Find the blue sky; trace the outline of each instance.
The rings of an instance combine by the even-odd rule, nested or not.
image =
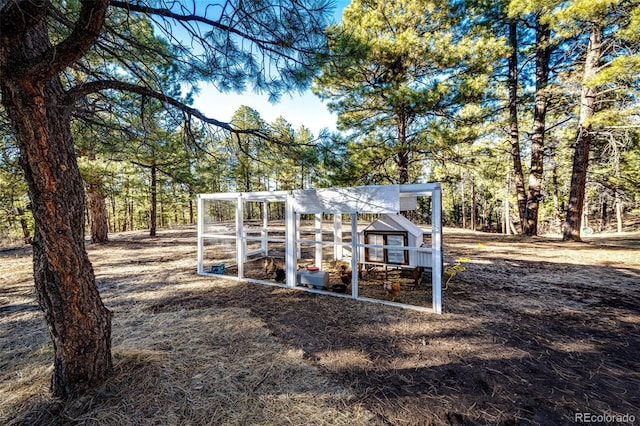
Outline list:
[[[279,102],[275,104],[269,103],[267,95],[259,95],[251,91],[240,93],[220,93],[211,85],[203,83],[200,86],[200,92],[195,98],[193,106],[208,116],[223,121],[229,121],[240,106],[245,105],[250,107],[257,111],[264,120],[270,123],[282,115],[296,130],[303,125],[311,130],[314,135],[318,135],[319,131],[324,128],[335,131],[336,121],[336,116],[328,111],[324,103],[312,94],[310,90],[303,93],[283,94]],[[337,0],[335,4],[335,11],[334,16],[337,23],[341,18],[343,9],[349,4],[350,0]]]

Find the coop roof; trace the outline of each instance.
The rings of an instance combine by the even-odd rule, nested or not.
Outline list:
[[[396,213],[400,211],[400,190],[399,185],[387,185],[385,186],[364,186],[356,187],[300,190],[292,191],[293,206],[296,213],[308,214],[327,213]]]
[[[364,229],[364,231],[407,231],[410,235],[423,236],[423,230],[405,217],[398,214],[385,214],[378,218]]]
[[[417,196],[428,195],[435,190],[440,191],[440,183],[427,183],[425,184],[391,185],[377,186],[341,187],[322,189],[315,189],[284,191],[235,192],[208,194],[198,194],[198,198],[204,200],[234,200],[242,198],[248,201],[269,202],[291,200],[294,212],[300,214],[376,213],[381,214],[413,210],[417,209]]]

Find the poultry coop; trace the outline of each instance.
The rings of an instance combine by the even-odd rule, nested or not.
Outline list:
[[[425,238],[430,236],[430,232],[422,229],[404,216],[397,214],[384,214],[367,226],[359,234],[361,263],[399,266],[404,267],[431,267],[431,253],[427,251],[420,251],[406,250],[406,246],[415,248],[424,247],[426,243]]]
[[[379,303],[399,305],[420,310],[442,313],[441,286],[442,274],[441,187],[439,183],[348,187],[283,191],[233,192],[198,195],[197,273],[202,275],[260,283]],[[358,273],[362,266],[371,264],[402,268],[424,268],[431,272],[431,285],[423,298],[414,303],[407,297],[392,301],[368,293],[367,283]],[[276,282],[271,271],[262,268],[265,258],[277,263],[281,279]],[[406,212],[413,212],[415,217],[422,218],[428,229],[423,229],[405,217]]]

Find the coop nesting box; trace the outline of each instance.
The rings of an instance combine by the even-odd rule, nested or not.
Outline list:
[[[411,267],[431,267],[431,253],[401,249],[396,247],[423,247],[425,231],[403,216],[396,214],[384,214],[359,233],[359,241],[365,245],[386,246],[396,246],[394,247],[365,247],[361,249],[360,256],[366,263],[410,266]]]

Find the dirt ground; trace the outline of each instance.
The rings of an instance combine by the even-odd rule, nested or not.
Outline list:
[[[443,315],[438,315],[277,287],[196,276],[195,229],[184,228],[160,231],[155,239],[138,232],[113,235],[110,243],[88,246],[103,300],[114,313],[114,354],[117,372],[113,380],[79,401],[57,402],[48,395],[47,380],[51,373],[52,350],[33,294],[29,248],[0,252],[0,424],[365,424],[380,425],[571,424],[599,415],[604,424],[640,423],[640,233],[596,234],[584,243],[564,243],[553,237],[524,238],[450,229],[444,231],[445,260],[450,266],[463,257],[464,269],[453,276],[443,294]],[[157,395],[154,413],[133,403],[135,394]],[[182,376],[199,377],[215,369],[226,372],[204,380],[196,387]],[[258,355],[274,360],[262,369],[244,360]],[[162,385],[141,385],[135,381],[162,374]],[[262,378],[247,386],[251,370],[259,369]],[[243,401],[242,414],[224,407]],[[231,327],[236,335],[233,339],[220,337]],[[211,385],[209,400],[201,393]],[[289,363],[289,370],[277,370],[282,363]],[[267,342],[251,352],[257,341]]]

